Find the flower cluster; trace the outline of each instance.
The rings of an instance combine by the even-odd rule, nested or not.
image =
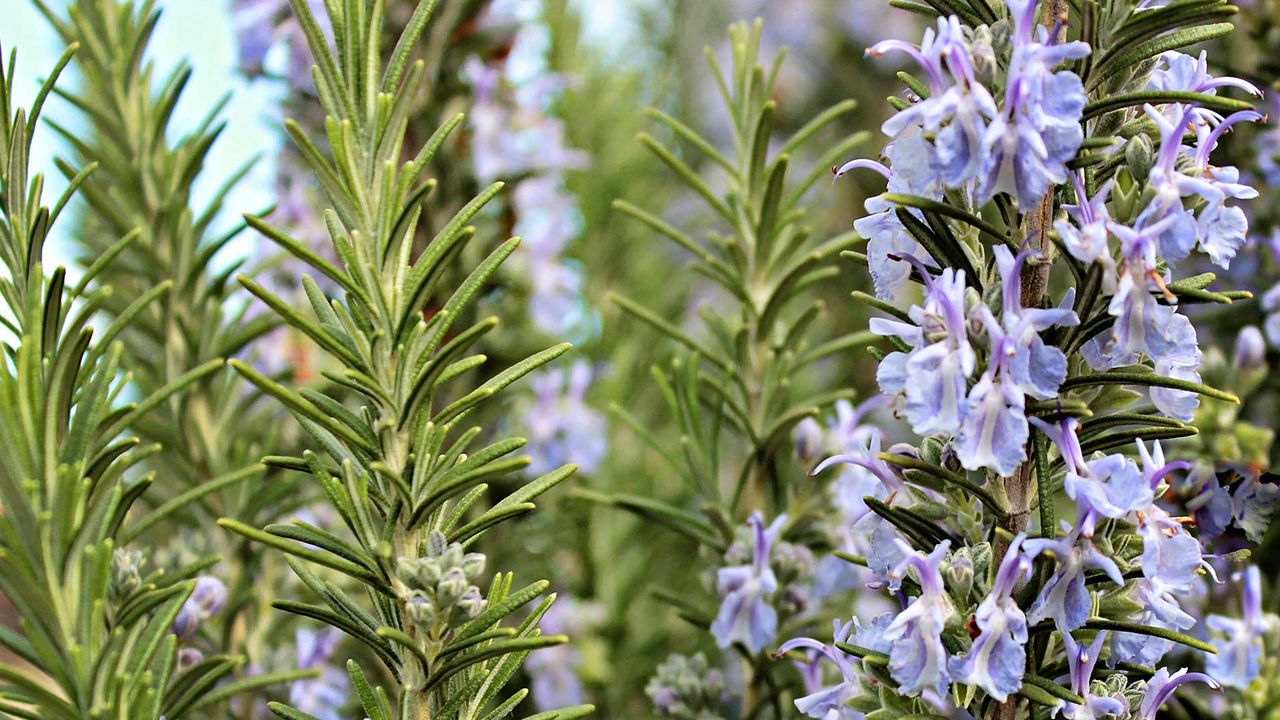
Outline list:
[[[1217,579],[1216,554],[1203,545],[1234,521],[1256,540],[1269,518],[1277,490],[1254,469],[1228,490],[1214,478],[1199,481],[1192,462],[1166,459],[1161,439],[1187,437],[1202,396],[1233,402],[1235,397],[1201,382],[1203,358],[1194,326],[1179,306],[1195,302],[1229,302],[1249,294],[1205,290],[1214,275],[1177,276],[1174,269],[1196,249],[1225,270],[1249,238],[1240,202],[1256,196],[1235,167],[1211,161],[1220,139],[1234,126],[1262,118],[1247,102],[1219,97],[1220,89],[1260,96],[1252,83],[1207,72],[1207,58],[1166,51],[1118,88],[1120,100],[1098,101],[1103,80],[1089,73],[1115,59],[1107,34],[1085,33],[1100,45],[1067,40],[1070,14],[1048,3],[1007,0],[1008,17],[986,17],[985,9],[938,19],[919,45],[885,40],[867,53],[905,52],[920,67],[922,80],[903,74],[913,94],[881,128],[892,138],[879,161],[855,160],[836,169],[837,176],[864,167],[885,177],[889,192],[868,201],[854,229],[867,240],[865,257],[878,297],[867,302],[893,317],[871,319],[870,332],[889,341],[875,374],[883,399],[922,441],[883,448],[883,432],[863,429],[836,448],[817,423],[800,423],[793,435],[802,460],[833,451],[813,472],[840,465],[831,510],[848,521],[835,559],[870,571],[868,586],[887,589],[899,604],[864,627],[839,617],[831,643],[801,637],[779,646],[802,668],[834,667],[838,684],[809,683],[795,707],[811,718],[845,718],[882,706],[924,714],[1016,718],[1017,695],[1069,718],[1151,718],[1187,682],[1244,689],[1259,673],[1262,640],[1274,621],[1261,611],[1257,567],[1235,575],[1244,585],[1244,619],[1211,614],[1202,624],[1194,599]],[[1204,675],[1165,664],[1188,661],[1180,645],[1213,652]],[[1240,367],[1259,365],[1256,332],[1241,334]],[[1131,21],[1148,24],[1161,14],[1140,8]],[[757,588],[777,589],[771,575],[756,571]],[[1086,134],[1100,127],[1125,128],[1115,136]],[[1122,386],[1144,388],[1152,406],[1134,406],[1143,395]],[[1105,683],[1094,678],[1104,665],[1112,673]]]
[[[432,530],[427,537],[425,555],[412,559],[402,558],[397,561],[396,570],[397,579],[403,588],[400,595],[408,616],[425,638],[437,643],[451,629],[478,615],[484,610],[486,602],[478,587],[472,583],[483,575],[486,561],[484,554],[465,551],[460,543],[449,543],[441,531]]]

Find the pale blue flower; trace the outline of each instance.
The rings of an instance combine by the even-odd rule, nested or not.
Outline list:
[[[748,520],[753,539],[751,564],[721,568],[717,574],[717,591],[722,601],[720,609],[710,628],[720,648],[728,648],[735,642],[740,643],[753,653],[760,652],[773,642],[776,636],[778,618],[776,609],[769,602],[778,587],[777,579],[769,564],[772,546],[776,542],[787,516],[780,516],[766,529],[761,512],[754,512]]]
[[[1172,217],[1177,221],[1166,229],[1160,240],[1161,252],[1168,261],[1182,260],[1196,242],[1215,264],[1227,269],[1237,251],[1247,240],[1247,221],[1241,208],[1226,205],[1231,200],[1256,198],[1258,191],[1239,182],[1239,170],[1229,166],[1219,167],[1210,165],[1209,157],[1221,136],[1237,123],[1262,120],[1262,115],[1253,111],[1240,111],[1220,120],[1212,128],[1207,124],[1193,125],[1197,117],[1195,106],[1172,104],[1169,117],[1149,105],[1145,106],[1147,114],[1160,129],[1161,141],[1158,157],[1149,174],[1148,184],[1154,191],[1154,197],[1139,217],[1138,224],[1150,224]],[[1196,131],[1197,141],[1194,153],[1186,152],[1182,142],[1183,136],[1190,127]],[[1184,206],[1183,199],[1197,198],[1204,204],[1198,213]],[[1179,167],[1177,161],[1184,153],[1192,160],[1189,167]]]
[[[894,300],[910,277],[912,266],[901,256],[910,255],[932,262],[929,256],[896,216],[895,206],[878,195],[865,201],[864,206],[868,214],[854,222],[854,229],[868,241],[866,252],[869,270],[877,296],[886,300]],[[856,168],[872,169],[887,178],[887,192],[906,194],[937,200],[941,198],[942,187],[937,175],[930,170],[931,147],[921,134],[900,137],[887,145],[883,153],[890,166],[868,160],[854,160],[835,170],[837,178]],[[907,210],[918,214],[918,210]]]
[[[1114,290],[1115,263],[1110,248],[1108,227],[1110,219],[1106,204],[1114,182],[1108,180],[1092,198],[1087,197],[1081,170],[1070,173],[1076,192],[1077,204],[1062,204],[1063,209],[1074,223],[1061,218],[1055,221],[1054,227],[1067,251],[1077,260],[1086,264],[1099,264],[1103,266],[1103,281],[1107,290]]]
[[[855,720],[863,716],[848,706],[848,702],[859,694],[858,677],[853,663],[857,659],[835,647],[835,643],[842,643],[848,641],[853,622],[842,624],[838,621],[833,621],[833,641],[830,645],[810,638],[798,638],[790,640],[780,646],[776,654],[780,656],[792,650],[801,649],[809,650],[809,661],[801,666],[807,694],[793,701],[796,707],[804,716],[826,720]],[[826,660],[836,667],[841,679],[834,685],[822,685],[820,666],[822,660]]]
[[[343,637],[342,631],[333,627],[326,627],[318,630],[300,628],[296,633],[297,668],[304,670],[316,669],[321,673],[316,677],[295,681],[290,685],[289,702],[296,709],[322,720],[340,720],[350,689],[348,675],[332,665],[333,657]]]
[[[974,615],[974,623],[980,631],[967,653],[951,659],[949,666],[954,681],[980,687],[995,700],[1003,702],[1012,694],[1021,689],[1026,661],[1025,647],[1028,637],[1026,616],[1011,594],[1019,583],[1028,579],[1033,571],[1032,561],[1020,551],[1025,534],[1018,534],[1010,544],[1001,563],[990,592],[979,605]]]
[[[1243,690],[1247,688],[1258,675],[1263,646],[1263,635],[1271,631],[1276,625],[1275,616],[1262,613],[1261,576],[1258,566],[1251,566],[1242,575],[1237,573],[1236,580],[1242,580],[1242,594],[1243,616],[1239,619],[1216,614],[1210,615],[1205,622],[1218,653],[1206,656],[1206,669],[1208,674],[1223,685]]]
[[[1243,530],[1250,541],[1256,543],[1261,542],[1275,514],[1280,508],[1280,486],[1272,483],[1264,483],[1256,471],[1246,472],[1243,481],[1238,484],[1233,492],[1234,515],[1237,526]]]
[[[909,570],[914,569],[921,588],[921,594],[913,598],[886,629],[885,637],[893,642],[889,655],[889,672],[903,695],[917,695],[927,688],[942,694],[950,680],[946,650],[940,638],[944,627],[955,611],[945,590],[939,567],[949,551],[950,542],[942,541],[928,556],[912,549],[900,540],[894,540],[905,557],[891,573],[900,580],[905,577]]]
[[[965,279],[963,271],[948,268],[935,278],[915,258],[904,256],[917,266],[926,286],[923,305],[912,306],[908,314],[914,324],[874,317],[870,322],[871,331],[879,335],[900,337],[913,347],[909,353],[893,352],[881,362],[876,376],[883,393],[890,395],[903,395],[903,410],[914,431],[922,435],[937,433],[956,433],[964,414],[967,380],[975,370],[976,356],[969,341],[965,315]]]
[[[1147,682],[1134,720],[1155,720],[1160,709],[1172,696],[1177,687],[1188,682],[1201,682],[1216,690],[1221,687],[1213,678],[1201,673],[1192,673],[1184,668],[1170,674],[1167,668],[1160,668]]]
[[[1057,560],[1057,567],[1028,611],[1028,621],[1034,624],[1051,617],[1064,634],[1085,624],[1092,606],[1091,595],[1085,584],[1085,569],[1102,570],[1116,585],[1124,585],[1124,578],[1115,562],[1094,545],[1092,538],[1096,517],[1091,511],[1081,517],[1066,538],[1038,538],[1027,540],[1024,544],[1025,551],[1031,558],[1048,552]]]
[[[1091,53],[1088,44],[1081,42],[1055,43],[1047,30],[1036,23],[1036,0],[1007,0],[1013,20],[1013,49],[1008,70],[1002,107],[986,129],[983,141],[984,162],[977,190],[978,201],[985,202],[998,192],[1013,194],[1021,211],[1032,210],[1050,189],[1067,180],[1066,163],[1075,156],[1083,140],[1083,132],[1080,121],[1085,102],[1082,81],[1073,71],[1052,71],[1063,62],[1084,57]]]
[[[985,164],[983,142],[988,121],[996,115],[997,107],[988,90],[977,80],[959,19],[953,16],[938,19],[936,32],[933,28],[926,30],[920,47],[896,40],[884,41],[868,49],[867,55],[877,56],[890,51],[904,51],[918,63],[930,88],[930,95],[897,114],[884,123],[882,130],[890,136],[898,136],[909,128],[919,127],[934,136],[932,159],[929,165],[948,187],[958,187],[977,177]]]
[[[988,368],[970,391],[956,444],[956,452],[963,466],[970,470],[988,468],[1008,477],[1026,458],[1026,443],[1029,433],[1025,411],[1025,395],[1047,400],[1056,396],[1066,373],[1066,358],[1060,350],[1044,343],[1038,332],[1056,324],[1066,326],[1077,324],[1079,320],[1069,307],[1048,309],[1022,307],[1020,300],[1020,269],[1032,253],[1024,250],[1015,258],[1005,246],[995,246],[994,253],[1002,279],[1003,311],[999,323],[985,306],[977,308],[977,316],[986,329],[990,347]]]
[[[1207,51],[1202,51],[1198,57],[1175,51],[1167,51],[1160,55],[1149,77],[1147,89],[1159,91],[1189,92],[1216,95],[1218,88],[1235,87],[1259,98],[1263,93],[1253,84],[1238,78],[1227,76],[1216,78],[1208,73]],[[1197,107],[1192,110],[1196,124],[1214,124],[1222,117],[1214,111]]]
[[[1093,671],[1098,661],[1106,636],[1106,632],[1100,632],[1089,646],[1083,646],[1074,639],[1069,632],[1063,631],[1062,638],[1066,652],[1072,691],[1086,700],[1083,704],[1065,703],[1062,708],[1063,717],[1069,720],[1095,720],[1112,715],[1120,717],[1128,712],[1128,705],[1115,697],[1097,695],[1092,692],[1091,681]]]
[[[583,473],[594,473],[607,451],[607,420],[586,403],[586,395],[591,383],[593,371],[587,361],[577,360],[568,370],[552,369],[531,375],[529,382],[533,390],[533,398],[523,412],[523,425],[527,430],[529,442],[527,447],[531,460],[528,471],[535,475],[547,473],[565,464],[576,464]]]

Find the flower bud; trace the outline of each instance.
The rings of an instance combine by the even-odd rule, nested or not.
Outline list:
[[[487,602],[477,587],[473,585],[457,600],[456,605],[466,619],[471,619],[476,617],[485,609]]]
[[[194,648],[184,647],[179,650],[177,658],[178,666],[180,670],[187,670],[199,663],[204,659],[203,653]]]
[[[461,568],[468,579],[473,581],[483,574],[486,564],[486,556],[481,553],[476,553],[472,552],[464,555],[460,564]]]
[[[1236,370],[1245,371],[1254,371],[1264,367],[1266,352],[1266,343],[1261,331],[1255,326],[1245,326],[1237,335],[1234,352],[1233,365]]]
[[[1140,182],[1146,179],[1154,163],[1154,152],[1151,140],[1145,135],[1137,135],[1129,140],[1125,149],[1126,162],[1131,175]]]
[[[181,607],[170,628],[170,632],[183,642],[191,640],[195,635],[199,625],[199,616],[194,606],[188,601]]]
[[[406,614],[412,623],[421,628],[430,628],[434,626],[437,618],[436,606],[426,594],[420,591],[413,591],[405,601]]]
[[[974,29],[970,48],[970,52],[976,79],[986,86],[994,85],[998,65],[994,45],[994,40],[991,28],[985,25]]]
[[[219,612],[225,604],[227,597],[227,591],[225,586],[219,579],[209,576],[202,576],[197,579],[191,595],[186,603],[193,605],[200,619],[205,619]]]
[[[823,446],[823,431],[821,426],[813,417],[807,417],[797,424],[793,430],[792,435],[796,457],[803,464],[807,466],[814,464],[822,452]]]
[[[141,570],[144,560],[142,553],[136,550],[125,550],[121,549],[114,552],[112,558],[112,569],[113,581],[110,590],[112,598],[121,599],[127,597],[141,585]]]
[[[431,557],[439,557],[443,555],[448,546],[447,539],[443,533],[438,530],[432,529],[428,535],[426,543],[426,554]]]
[[[452,606],[468,589],[469,584],[465,575],[460,567],[453,567],[447,571],[437,584],[436,589],[436,600],[443,607]]]

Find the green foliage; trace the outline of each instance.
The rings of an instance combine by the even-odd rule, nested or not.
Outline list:
[[[220,254],[245,225],[222,232],[216,227],[228,193],[250,168],[248,162],[218,187],[205,207],[195,207],[191,192],[225,124],[218,119],[225,100],[212,108],[197,127],[182,137],[172,137],[172,119],[193,70],[184,61],[161,79],[145,54],[161,14],[155,2],[80,0],[68,6],[64,18],[40,0],[34,0],[64,41],[81,45],[75,64],[84,77],[80,92],[55,91],[81,112],[90,132],[75,132],[55,123],[50,124],[74,150],[80,164],[94,162],[98,170],[84,182],[80,191],[86,206],[76,235],[86,266],[107,254],[112,239],[137,229],[138,238],[101,267],[101,280],[115,291],[104,302],[104,311],[120,325],[125,351],[123,361],[141,392],[149,393],[203,363],[245,353],[249,345],[280,323],[268,313],[247,318],[248,303],[237,297],[233,275],[245,261],[221,262]],[[137,418],[132,429],[163,448],[153,466],[165,468],[158,487],[168,498],[194,491],[209,479],[239,478],[243,483],[225,483],[202,494],[183,512],[188,523],[204,524],[225,513],[249,521],[274,518],[298,496],[287,482],[262,483],[258,460],[264,448],[277,444],[278,410],[261,402],[229,368]],[[165,284],[169,289],[154,302],[142,302],[153,288]],[[72,164],[59,161],[63,173],[73,176]]]
[[[353,410],[333,395],[307,389],[295,392],[240,361],[230,362],[244,377],[287,407],[321,450],[296,457],[271,457],[267,463],[308,473],[347,526],[349,540],[297,521],[260,530],[227,518],[223,526],[292,555],[290,564],[322,605],[277,601],[277,607],[336,626],[367,646],[400,688],[390,704],[397,718],[481,718],[496,708],[513,708],[525,691],[502,697],[504,686],[530,650],[566,640],[541,636],[536,623],[552,601],[547,597],[515,627],[502,627],[503,620],[535,600],[546,588],[545,582],[514,591],[512,574],[498,574],[483,599],[474,596],[463,615],[443,613],[440,597],[471,597],[450,575],[408,581],[404,569],[471,544],[491,526],[534,509],[531,501],[571,475],[569,465],[527,483],[484,510],[479,504],[490,483],[528,464],[526,459],[510,457],[525,441],[504,439],[471,451],[482,430],[464,425],[468,417],[507,386],[566,351],[568,345],[553,345],[469,388],[456,381],[485,360],[473,347],[498,324],[490,317],[463,329],[455,326],[520,240],[502,242],[452,291],[441,286],[447,269],[476,234],[470,222],[502,187],[496,183],[457,212],[420,251],[414,247],[415,231],[434,182],[423,174],[459,120],[447,121],[421,149],[407,153],[405,138],[411,104],[426,64],[406,60],[427,24],[434,2],[419,3],[386,64],[382,59],[383,3],[331,0],[326,4],[336,43],[331,47],[306,2],[292,3],[317,63],[312,75],[326,115],[327,151],[292,123],[287,128],[325,194],[325,219],[338,263],[324,261],[280,230],[251,219],[250,223],[323,276],[341,295],[332,300],[310,276],[302,279],[312,314],[305,315],[265,288],[243,277],[240,283],[342,364],[329,378],[367,403]],[[366,609],[337,583],[327,582],[293,557],[325,567],[364,587],[370,601]],[[390,717],[386,702],[361,695],[369,717]],[[437,294],[447,297],[428,318],[424,310]],[[308,717],[292,709],[271,706],[283,718]]]
[[[0,666],[0,712],[12,718],[182,718],[193,705],[182,698],[184,689],[211,686],[237,662],[220,655],[175,676],[178,646],[169,628],[193,589],[192,577],[217,559],[205,559],[176,571],[141,573],[135,557],[121,551],[119,539],[126,518],[154,477],[131,471],[159,448],[122,433],[147,412],[220,368],[220,360],[204,364],[175,378],[138,403],[122,404],[119,398],[130,379],[120,371],[124,352],[120,325],[112,324],[96,339],[93,325],[113,294],[109,287],[94,286],[104,264],[92,266],[74,287],[68,287],[64,267],[46,275],[41,261],[48,232],[88,172],[76,173],[67,192],[50,208],[42,205],[43,177],[28,173],[32,138],[42,105],[75,48],[69,49],[36,96],[30,114],[13,104],[11,79],[16,56],[10,55],[8,74],[0,67],[1,156],[0,255],[9,274],[0,286],[8,338],[0,371],[0,434],[6,450],[0,457],[0,588],[19,612],[20,630],[0,630],[0,645],[45,676],[11,665]],[[103,257],[116,257],[139,237],[134,231],[110,243]],[[144,295],[150,303],[169,289],[163,285]]]
[[[621,309],[658,330],[692,353],[688,359],[675,362],[669,374],[656,368],[653,375],[681,429],[680,451],[662,447],[659,440],[641,432],[683,478],[729,516],[767,501],[772,508],[784,508],[789,491],[778,463],[793,427],[845,393],[804,395],[794,381],[816,362],[870,339],[868,333],[853,333],[818,344],[811,330],[826,308],[813,289],[839,273],[831,262],[861,239],[851,231],[820,242],[812,237],[800,199],[837,156],[867,138],[862,132],[841,143],[798,183],[787,183],[787,172],[792,154],[824,127],[854,107],[852,100],[839,103],[800,129],[769,159],[776,104],[771,99],[782,59],[779,54],[768,71],[757,62],[762,24],[737,24],[730,31],[733,65],[728,75],[722,73],[709,49],[706,55],[731,122],[734,145],[731,159],[686,125],[658,110],[648,111],[652,118],[723,171],[726,189],[719,195],[677,153],[645,134],[639,140],[701,197],[728,234],[712,233],[704,243],[638,206],[619,201],[615,207],[694,255],[693,269],[719,286],[733,299],[733,312],[704,314],[706,338],[696,338],[637,302],[621,297],[614,299]],[[741,443],[740,459],[722,451],[721,428],[730,431]],[[726,490],[719,483],[721,463],[738,461],[735,484]],[[639,424],[618,409],[620,418],[640,431]]]

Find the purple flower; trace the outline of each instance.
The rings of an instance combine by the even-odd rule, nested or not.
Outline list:
[[[535,398],[523,414],[523,422],[529,433],[530,474],[540,475],[568,463],[577,464],[583,473],[594,473],[607,451],[607,424],[603,416],[586,403],[585,396],[592,379],[592,369],[586,361],[577,360],[566,373],[561,369],[554,369],[535,374],[530,379]]]
[[[201,621],[208,619],[221,610],[227,600],[227,591],[225,585],[213,576],[199,576],[190,595],[184,602],[173,622],[171,632],[183,641],[189,641],[194,637]]]
[[[769,564],[772,545],[777,540],[787,516],[780,516],[766,529],[761,513],[755,511],[748,520],[753,536],[753,552],[751,565],[722,567],[717,574],[717,591],[722,600],[720,610],[710,628],[720,648],[727,648],[735,642],[741,643],[753,653],[758,653],[774,641],[777,630],[777,611],[768,601],[777,590],[779,584]]]
[[[350,687],[348,676],[332,665],[332,659],[344,634],[336,628],[326,627],[320,630],[300,629],[296,632],[297,664],[299,669],[321,669],[321,674],[317,677],[293,682],[290,687],[290,704],[295,708],[323,720],[340,720],[343,707],[346,703]]]
[[[851,622],[843,625],[838,621],[833,621],[833,643],[829,645],[810,638],[797,638],[786,642],[776,651],[778,656],[795,649],[805,649],[810,651],[809,661],[801,666],[807,695],[796,699],[794,703],[797,709],[806,716],[823,720],[854,720],[862,716],[848,707],[848,702],[859,694],[857,673],[853,665],[855,658],[835,647],[835,643],[846,642],[855,623]],[[834,665],[840,674],[840,681],[833,685],[821,686],[820,662],[825,659]]]
[[[1233,504],[1236,523],[1245,533],[1249,540],[1256,543],[1261,542],[1277,509],[1280,509],[1280,486],[1270,483],[1263,483],[1258,472],[1248,472],[1241,483],[1237,485],[1233,493]]]
[[[1152,359],[1157,374],[1197,382],[1202,355],[1198,347],[1195,329],[1186,317],[1178,314],[1175,306],[1158,304],[1152,292],[1161,292],[1173,297],[1165,288],[1164,280],[1157,272],[1157,249],[1169,230],[1187,216],[1174,213],[1147,225],[1141,215],[1138,224],[1132,228],[1114,222],[1108,227],[1120,241],[1124,266],[1107,311],[1116,318],[1109,334],[1097,336],[1083,347],[1085,358],[1094,369],[1104,369],[1137,363],[1145,356]],[[1168,416],[1189,422],[1200,400],[1195,393],[1169,388],[1151,388],[1150,395],[1157,407]]]
[[[1218,651],[1216,655],[1208,655],[1206,659],[1206,671],[1216,680],[1224,685],[1244,690],[1257,678],[1263,646],[1262,635],[1271,631],[1276,625],[1275,616],[1262,613],[1261,576],[1257,566],[1251,566],[1243,573],[1242,592],[1243,617],[1238,619],[1216,614],[1211,615],[1205,620],[1211,639]],[[1242,579],[1238,572],[1236,580]]]
[[[914,431],[922,435],[957,432],[964,413],[967,379],[975,370],[976,356],[969,342],[965,316],[965,281],[963,272],[948,268],[935,278],[912,256],[903,256],[917,265],[925,284],[924,304],[911,307],[908,315],[915,324],[878,318],[871,319],[870,330],[879,335],[900,337],[913,347],[910,352],[893,352],[881,362],[876,376],[882,391],[889,395],[902,395],[905,399],[903,410]]]
[[[1051,617],[1064,636],[1068,631],[1084,626],[1092,606],[1090,593],[1085,584],[1085,569],[1100,569],[1117,585],[1124,585],[1123,576],[1115,562],[1095,546],[1092,539],[1096,518],[1092,512],[1087,512],[1077,521],[1076,526],[1065,539],[1029,539],[1023,545],[1028,556],[1035,557],[1043,553],[1050,553],[1057,561],[1057,567],[1030,608],[1027,619],[1034,624]]]
[[[1076,191],[1077,204],[1063,204],[1063,209],[1075,224],[1063,219],[1056,220],[1054,227],[1067,250],[1076,259],[1085,264],[1099,263],[1103,266],[1103,281],[1108,284],[1107,290],[1114,290],[1114,272],[1115,264],[1110,250],[1108,225],[1111,220],[1106,206],[1113,183],[1109,179],[1092,198],[1087,198],[1082,171],[1076,171],[1070,174]]]
[[[1010,60],[1002,108],[987,128],[983,140],[984,165],[977,190],[979,201],[985,202],[998,192],[1007,192],[1016,197],[1020,211],[1032,210],[1051,187],[1067,180],[1066,163],[1074,157],[1084,139],[1080,120],[1085,102],[1082,82],[1075,73],[1068,71],[1053,72],[1053,68],[1065,61],[1085,57],[1091,52],[1088,44],[1081,42],[1054,43],[1047,30],[1036,23],[1036,0],[1007,0],[1014,24],[1012,56]]]
[[[958,187],[979,176],[985,162],[983,146],[988,120],[996,115],[996,105],[988,90],[976,79],[972,60],[964,41],[963,30],[958,17],[953,16],[937,20],[937,30],[927,29],[919,47],[897,40],[885,40],[868,49],[867,55],[878,56],[890,51],[904,51],[919,64],[930,87],[930,96],[901,111],[884,123],[881,130],[892,137],[910,128],[918,127],[935,136],[929,168],[936,173],[947,187]]]
[[[1190,105],[1169,105],[1169,117],[1149,105],[1145,106],[1146,112],[1160,130],[1161,142],[1157,161],[1150,171],[1147,184],[1154,190],[1154,197],[1138,218],[1138,224],[1152,224],[1165,219],[1175,220],[1165,230],[1160,239],[1161,252],[1170,262],[1182,259],[1197,242],[1215,264],[1227,269],[1238,248],[1246,242],[1247,222],[1242,209],[1226,205],[1229,200],[1256,198],[1257,191],[1239,182],[1239,171],[1231,166],[1219,167],[1209,165],[1209,157],[1221,136],[1237,123],[1261,120],[1263,116],[1253,111],[1241,111],[1222,119],[1211,129],[1208,124],[1195,124],[1198,109]],[[1184,133],[1193,126],[1198,141],[1193,155],[1182,144]],[[1204,204],[1198,214],[1184,206],[1183,199],[1199,198]],[[1191,158],[1190,167],[1179,168],[1176,161],[1184,154]]]
[[[1198,58],[1176,51],[1168,51],[1160,55],[1156,66],[1152,69],[1147,88],[1151,90],[1166,91],[1191,92],[1216,95],[1217,89],[1223,87],[1235,87],[1258,97],[1262,97],[1262,92],[1253,84],[1238,78],[1227,76],[1215,78],[1208,73],[1207,64],[1207,51],[1202,51]],[[1216,124],[1222,117],[1216,113],[1203,108],[1196,108],[1192,111],[1197,124]]]
[[[932,689],[941,695],[950,681],[946,651],[941,639],[942,630],[955,611],[945,591],[939,567],[947,555],[951,543],[943,541],[928,555],[913,550],[899,539],[894,542],[906,557],[894,569],[892,574],[901,581],[910,569],[915,569],[922,593],[913,598],[885,630],[885,637],[893,642],[889,655],[889,672],[903,695],[917,695],[926,689]]]
[[[1028,637],[1026,616],[1011,595],[1019,582],[1028,579],[1033,570],[1032,563],[1020,550],[1025,534],[1018,534],[1011,543],[1001,563],[991,590],[978,607],[973,619],[980,632],[967,653],[951,659],[949,666],[952,677],[957,682],[979,686],[995,700],[1003,702],[1012,694],[1021,689],[1026,660],[1025,646]]]
[[[1026,459],[1027,421],[1025,414],[1025,394],[1045,400],[1055,397],[1066,373],[1066,358],[1060,350],[1044,343],[1038,332],[1053,325],[1073,325],[1079,322],[1074,312],[1067,308],[1045,309],[1021,307],[1020,298],[1020,277],[1022,265],[1032,252],[1023,250],[1016,258],[1002,245],[993,249],[1003,281],[1003,312],[999,323],[985,306],[977,308],[977,315],[986,328],[990,346],[989,367],[970,391],[956,446],[962,465],[969,470],[989,468],[1004,476],[1010,475]]]
[[[912,266],[902,256],[907,255],[932,260],[898,218],[893,204],[876,195],[863,203],[868,214],[854,222],[854,229],[868,240],[867,249],[868,266],[878,298],[893,300],[910,277]],[[887,178],[887,191],[940,200],[942,189],[937,177],[930,169],[931,145],[919,134],[900,137],[887,145],[883,153],[890,166],[869,160],[854,160],[835,170],[837,178],[854,169],[872,169]]]
[[[1062,637],[1066,652],[1072,691],[1085,699],[1084,704],[1065,703],[1062,710],[1063,717],[1069,720],[1093,720],[1110,715],[1123,716],[1128,710],[1127,705],[1114,697],[1095,695],[1091,689],[1091,680],[1093,671],[1098,661],[1102,647],[1106,639],[1106,632],[1100,632],[1089,646],[1085,647],[1076,642],[1069,632],[1063,631]]]
[[[1170,675],[1168,668],[1160,668],[1146,683],[1143,696],[1134,720],[1155,720],[1159,710],[1172,695],[1178,686],[1188,682],[1203,682],[1215,690],[1220,688],[1219,684],[1210,677],[1201,673],[1190,673],[1185,667]]]
[[[903,481],[889,465],[889,464],[879,457],[881,452],[881,438],[879,434],[874,434],[868,438],[866,448],[850,448],[849,452],[833,456],[823,461],[812,470],[810,475],[817,475],[827,468],[837,464],[850,464],[869,472],[891,493],[895,493],[903,487]],[[865,493],[870,496],[878,493]]]
[[[1194,497],[1187,502],[1187,507],[1192,513],[1201,537],[1213,538],[1222,534],[1232,522],[1234,514],[1233,500],[1230,491],[1222,486],[1216,474],[1209,472],[1204,483],[1199,486]],[[1194,476],[1187,481],[1192,485],[1196,485]]]

